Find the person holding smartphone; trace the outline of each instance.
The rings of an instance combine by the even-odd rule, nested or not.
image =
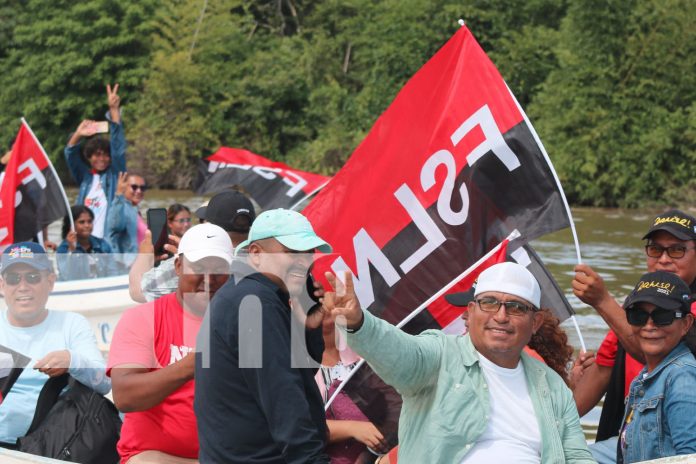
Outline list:
[[[116,194],[119,172],[126,172],[126,144],[120,112],[120,98],[118,94],[119,85],[115,84],[113,88],[107,84],[107,98],[109,110],[106,114],[107,121],[99,122],[88,120],[83,120],[71,136],[64,150],[66,161],[71,174],[79,186],[79,190],[76,204],[87,206],[94,212],[95,217],[92,235],[99,238],[105,238],[105,228],[108,209]],[[110,135],[109,140],[96,135],[107,130]],[[89,138],[82,149],[82,142],[84,138]]]

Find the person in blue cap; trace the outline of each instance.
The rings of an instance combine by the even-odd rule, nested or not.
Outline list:
[[[110,379],[106,376],[104,360],[98,348],[94,334],[85,318],[77,313],[47,310],[46,305],[56,279],[52,264],[41,245],[31,242],[20,242],[8,246],[0,257],[0,285],[8,308],[0,314],[0,344],[33,359],[30,368],[25,369],[0,405],[0,443],[13,446],[18,438],[24,436],[31,424],[40,391],[49,377],[55,377],[67,373],[83,384],[104,395],[111,389]]]
[[[260,462],[268,464],[303,463],[328,463],[329,459],[324,450],[328,436],[322,398],[314,378],[322,356],[323,340],[321,325],[321,311],[309,312],[307,327],[293,322],[298,308],[294,302],[302,293],[306,294],[308,273],[314,251],[331,252],[331,247],[315,233],[309,221],[297,211],[275,209],[260,214],[252,224],[248,238],[236,247],[236,254],[241,258],[233,262],[233,276],[213,298],[209,312],[209,330],[204,337],[198,335],[195,380],[196,394],[194,404],[198,425],[200,448],[199,462],[231,463]],[[301,340],[302,347],[291,346],[291,340]]]

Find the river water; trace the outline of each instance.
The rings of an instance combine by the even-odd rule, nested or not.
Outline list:
[[[641,237],[647,231],[649,223],[657,211],[584,208],[573,208],[572,212],[580,245],[582,261],[590,265],[602,275],[610,292],[620,301],[628,294],[645,269],[645,257]],[[537,239],[532,244],[562,288],[577,314],[576,318],[588,350],[596,350],[607,330],[607,326],[596,313],[573,296],[571,286],[574,265],[578,262],[570,228]],[[206,199],[189,191],[175,190],[153,190],[147,192],[146,198],[141,205],[141,211],[156,207],[165,207],[176,202],[187,205],[193,212]],[[569,319],[563,323],[571,342],[577,348],[581,347],[573,325]],[[54,223],[49,230],[49,235],[55,242],[60,234],[60,223]],[[76,190],[69,190],[68,195],[71,200],[76,197]]]

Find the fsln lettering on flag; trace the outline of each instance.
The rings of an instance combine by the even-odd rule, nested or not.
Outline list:
[[[12,148],[10,159],[4,172],[0,174],[0,248],[15,242],[31,240],[44,227],[66,215],[68,210],[68,203],[62,185],[45,152],[26,122],[23,119],[20,129]]]
[[[415,309],[421,307],[507,237],[515,229],[520,230],[522,243],[569,225],[562,194],[549,164],[521,110],[495,67],[466,28],[462,27],[407,83],[345,165],[304,211],[319,235],[328,240],[339,255],[330,265],[335,272],[351,270],[361,306],[396,325]]]
[[[201,170],[196,193],[203,195],[212,195],[236,185],[241,186],[259,205],[262,209],[285,208],[292,208],[327,184],[330,178],[323,176],[294,169],[284,163],[272,161],[249,151],[235,148],[221,147],[217,152],[207,158],[208,163]]]

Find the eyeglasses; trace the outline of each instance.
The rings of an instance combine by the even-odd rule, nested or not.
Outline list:
[[[147,186],[143,184],[144,185],[134,184],[130,184],[131,189],[135,192],[135,191],[139,190],[143,192],[145,192],[148,188]]]
[[[669,257],[675,259],[683,258],[687,250],[694,249],[693,247],[687,247],[683,245],[671,245],[667,247],[664,247],[660,245],[651,243],[645,246],[646,253],[648,257],[655,258],[660,258],[666,250]]]
[[[180,219],[176,219],[172,222],[175,222],[179,224],[187,224],[192,222],[192,219],[190,218],[178,218]]]
[[[628,323],[634,326],[642,326],[646,325],[649,318],[652,319],[654,326],[667,326],[672,324],[675,319],[680,319],[684,317],[684,313],[681,311],[676,311],[659,308],[654,309],[651,313],[637,307],[629,307],[626,311],[627,319]]]
[[[500,301],[495,298],[480,298],[482,299],[475,300],[481,309],[482,311],[490,313],[497,313],[501,306],[505,306],[506,313],[511,316],[522,316],[531,311],[535,311],[535,307],[524,304],[518,301]]]
[[[8,272],[3,275],[3,279],[6,284],[11,286],[15,286],[20,284],[21,280],[24,279],[27,284],[32,285],[36,285],[42,281],[42,274],[39,272],[20,273],[12,272]]]

